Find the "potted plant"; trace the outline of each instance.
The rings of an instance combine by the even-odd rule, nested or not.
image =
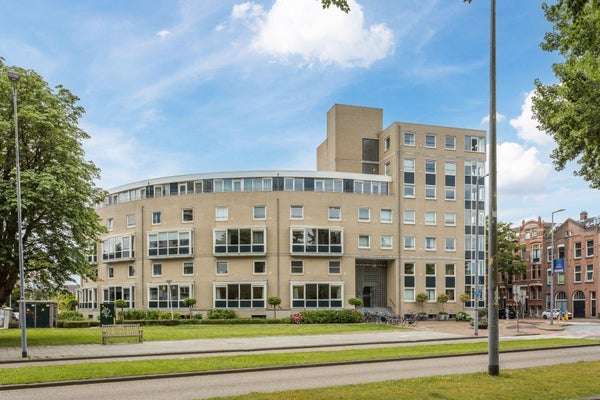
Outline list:
[[[353,297],[348,300],[348,303],[354,307],[355,312],[358,306],[359,308],[363,304],[361,299]]]
[[[441,310],[438,314],[438,319],[441,320],[446,320],[448,319],[448,315],[449,314],[444,311],[444,304],[448,302],[449,299],[447,294],[445,293],[441,293],[443,294],[438,295],[436,299],[436,303],[437,301],[441,306]]]
[[[427,301],[428,297],[426,293],[421,292],[416,295],[416,300],[420,305],[421,310],[418,314],[418,319],[421,320],[427,319],[427,315],[423,310],[423,303]]]

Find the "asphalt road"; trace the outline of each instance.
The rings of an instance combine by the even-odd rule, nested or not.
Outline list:
[[[21,400],[41,399],[48,400],[78,400],[88,398],[104,398],[133,400],[196,399],[235,395],[253,392],[269,392],[352,384],[437,375],[458,374],[484,371],[488,371],[488,355],[483,355],[442,358],[418,360],[385,362],[289,369],[279,371],[241,372],[179,378],[164,378],[148,380],[66,386],[51,388],[36,388],[0,391],[0,399]],[[554,365],[584,361],[600,361],[600,347],[585,347],[500,354],[500,375],[503,369],[514,369],[547,365]]]

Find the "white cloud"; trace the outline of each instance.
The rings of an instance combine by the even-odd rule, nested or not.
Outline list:
[[[498,145],[497,168],[497,181],[498,189],[510,194],[527,194],[536,192],[542,190],[546,187],[546,181],[552,171],[552,165],[541,162],[538,156],[538,151],[535,147],[525,148],[518,143],[510,142],[506,142]]]
[[[300,58],[305,66],[316,63],[329,64],[337,64],[344,67],[368,67],[393,52],[393,32],[383,24],[365,25],[363,10],[354,0],[348,0],[352,10],[348,15],[333,7],[323,11],[319,1],[311,0],[276,0],[271,9],[266,12],[257,3],[247,2],[233,6],[232,18],[246,21],[257,33],[252,42],[252,49],[258,52],[269,54],[279,59],[286,60]]]
[[[157,33],[156,35],[162,40],[166,39],[171,33],[170,31],[166,30],[162,30],[158,32]]]
[[[532,111],[532,99],[534,92],[532,91],[526,94],[524,102],[521,109],[521,114],[516,118],[510,119],[511,126],[517,130],[517,135],[520,139],[540,145],[546,146],[553,143],[553,139],[548,135],[537,129],[537,121],[534,119]]]

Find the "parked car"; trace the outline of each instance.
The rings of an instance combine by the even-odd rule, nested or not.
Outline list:
[[[556,309],[553,310],[553,318],[556,319],[557,319],[560,314],[563,313],[563,310],[554,308]],[[549,308],[542,313],[542,318],[545,319],[549,319],[551,314]],[[566,311],[566,316],[568,316],[568,319],[572,319],[572,313],[568,311]]]

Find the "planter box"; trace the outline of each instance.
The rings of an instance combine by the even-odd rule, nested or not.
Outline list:
[[[449,315],[445,313],[446,314],[438,314],[437,318],[438,318],[439,321],[447,321],[449,319]]]

